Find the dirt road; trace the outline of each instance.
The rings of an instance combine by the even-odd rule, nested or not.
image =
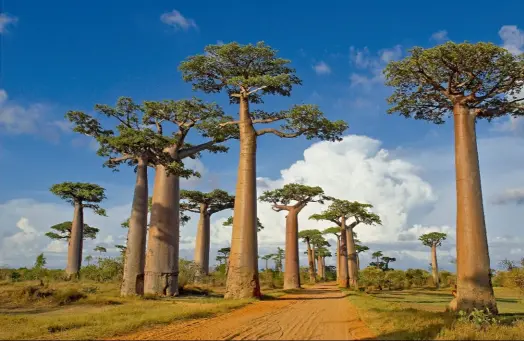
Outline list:
[[[129,335],[122,336],[121,339],[130,340],[346,340],[373,339],[374,335],[358,317],[356,310],[334,284],[325,284],[302,290],[299,294],[290,294],[274,300],[257,302],[231,312],[211,318],[177,323],[144,331]]]

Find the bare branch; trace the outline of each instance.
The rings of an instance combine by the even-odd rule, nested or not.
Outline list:
[[[289,211],[290,209],[290,207],[285,205],[281,205],[274,203],[272,207],[273,210],[277,212],[279,212],[283,210]]]
[[[117,163],[123,161],[129,160],[131,159],[135,159],[135,157],[131,155],[125,154],[119,157],[109,158],[110,159],[106,162],[111,164],[113,163]]]
[[[190,147],[189,148],[180,150],[178,155],[179,159],[183,159],[191,156],[212,146],[218,142],[214,140],[213,140],[202,144]]]
[[[271,118],[261,119],[256,119],[252,121],[253,124],[262,123],[269,123],[277,121],[284,119],[284,117],[275,117]]]
[[[239,121],[232,121],[228,122],[220,123],[219,126],[222,127],[235,124],[239,124],[241,122]]]
[[[257,136],[259,136],[270,133],[278,136],[282,138],[294,138],[301,135],[304,131],[300,131],[293,133],[285,133],[273,128],[266,128],[256,131]]]
[[[247,95],[249,95],[253,93],[257,92],[264,89],[265,88],[267,88],[267,86],[263,86],[252,90],[247,93]]]

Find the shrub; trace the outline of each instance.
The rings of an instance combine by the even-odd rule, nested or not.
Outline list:
[[[411,285],[417,287],[421,287],[426,285],[429,278],[431,277],[429,272],[421,269],[409,269],[405,272],[406,274],[406,278],[410,281]]]
[[[378,268],[373,266],[370,266],[360,271],[359,275],[360,281],[364,287],[372,289],[375,288],[382,289],[384,282],[386,272],[385,272]]]
[[[190,261],[183,259],[179,259],[179,267],[178,284],[179,290],[182,290],[186,285],[195,283],[196,275],[197,275],[198,265],[192,261]]]
[[[385,284],[390,290],[393,289],[395,290],[404,289],[406,285],[407,281],[406,275],[404,271],[400,270],[393,270],[385,272],[384,278]]]
[[[281,288],[283,287],[283,273],[275,271],[272,269],[266,269],[268,270],[261,271],[259,275],[261,288],[262,287],[268,288],[270,289]]]
[[[448,271],[447,271],[444,270],[439,272],[439,276],[440,284],[441,287],[454,287],[454,286],[456,283],[456,275]]]

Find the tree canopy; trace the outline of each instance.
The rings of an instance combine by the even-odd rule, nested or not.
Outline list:
[[[197,171],[185,168],[182,160],[187,157],[197,157],[201,151],[206,150],[214,153],[227,151],[227,147],[217,144],[231,138],[238,138],[238,130],[231,126],[221,128],[220,124],[231,121],[232,117],[226,116],[220,107],[214,103],[205,103],[201,100],[196,98],[179,100],[151,101],[146,101],[142,104],[136,104],[130,97],[120,97],[115,107],[97,104],[94,109],[101,114],[116,121],[115,129],[104,129],[99,120],[82,112],[76,111],[67,112],[66,116],[74,125],[74,131],[94,137],[99,144],[98,155],[109,158],[104,165],[113,169],[121,164],[136,165],[137,159],[141,157],[145,158],[150,166],[163,165],[169,173],[186,178],[200,175]],[[211,141],[196,145],[190,145],[185,139],[192,128]],[[170,136],[164,135],[166,121],[177,127]]]
[[[291,208],[302,208],[311,202],[317,202],[323,204],[325,200],[333,200],[333,198],[324,195],[324,191],[321,187],[315,186],[316,187],[295,183],[285,185],[281,188],[270,191],[265,191],[259,198],[260,201],[271,203],[273,206],[273,210],[277,211],[288,210]]]
[[[390,62],[384,70],[386,85],[393,86],[394,92],[387,100],[392,106],[387,112],[391,114],[397,112],[406,117],[427,120],[440,124],[444,122],[445,117],[452,112],[454,105],[458,104],[470,108],[477,118],[492,119],[506,114],[524,115],[524,107],[517,95],[522,88],[524,80],[524,55],[515,56],[505,49],[492,43],[459,43],[448,42],[441,45],[426,49],[415,47],[410,50],[411,54],[402,60]]]
[[[180,190],[181,210],[187,211],[195,213],[200,213],[200,205],[202,204],[206,206],[206,213],[213,214],[228,209],[233,209],[235,197],[225,191],[218,189],[216,189],[208,193],[192,190]]]
[[[233,224],[233,216],[230,216],[223,224],[223,226],[232,226]],[[257,231],[260,232],[264,227],[258,217],[257,218]]]
[[[447,238],[447,234],[446,233],[436,232],[432,232],[430,233],[424,234],[419,237],[419,240],[422,241],[423,245],[430,247],[437,246],[435,247],[441,246],[442,241],[446,239]]]
[[[107,252],[107,249],[104,247],[99,245],[97,246],[96,246],[93,250],[97,252],[101,252],[99,253],[105,252],[103,253]]]
[[[341,226],[341,218],[344,217],[345,219],[354,218],[355,221],[348,227],[353,227],[360,223],[363,223],[368,225],[381,224],[381,220],[379,216],[374,213],[368,211],[368,209],[374,207],[370,204],[364,204],[357,202],[352,202],[345,200],[335,199],[329,207],[321,213],[311,215],[309,219],[318,220],[327,220]]]
[[[49,227],[57,232],[48,232],[44,234],[52,239],[69,239],[71,234],[72,225],[72,221],[68,221],[58,224]],[[99,229],[94,227],[89,226],[89,225],[84,223],[83,230],[83,238],[85,239],[89,238],[90,239],[95,239]]]
[[[358,244],[356,242],[355,247],[357,253],[361,253],[369,250],[369,247],[364,245]]]
[[[298,238],[304,239],[302,241],[309,242],[317,236],[321,236],[321,232],[319,230],[315,229],[310,229],[306,230],[303,230],[298,232]]]
[[[262,96],[270,94],[275,95],[289,96],[294,85],[298,85],[302,82],[295,74],[295,70],[287,65],[291,61],[277,57],[277,51],[262,42],[255,44],[241,45],[235,42],[227,44],[206,46],[202,55],[191,56],[181,63],[179,68],[186,82],[191,82],[194,90],[200,90],[206,93],[215,93],[226,91],[232,103],[238,103],[241,97],[246,98],[252,103],[263,103]],[[284,138],[291,138],[303,135],[308,139],[317,138],[325,140],[340,140],[340,136],[347,128],[347,124],[343,121],[329,121],[315,104],[294,105],[291,109],[275,112],[267,112],[260,110],[251,110],[252,124],[267,124],[275,122],[281,123],[279,128],[264,128],[256,131],[256,135],[272,134]],[[221,126],[237,125],[240,121],[232,121]]]
[[[106,211],[97,204],[106,199],[104,188],[98,185],[90,183],[68,182],[64,182],[59,184],[54,184],[50,189],[51,192],[67,202],[73,205],[77,202],[81,203],[83,207],[93,209],[94,213],[102,216],[106,216]]]

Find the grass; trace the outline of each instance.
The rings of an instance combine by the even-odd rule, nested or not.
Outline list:
[[[0,340],[25,339],[92,339],[112,337],[125,334],[155,325],[166,324],[179,320],[201,318],[228,311],[249,304],[253,300],[224,300],[218,295],[214,295],[208,291],[202,292],[194,288],[189,291],[190,296],[170,298],[143,299],[134,297],[128,298],[119,297],[118,283],[104,284],[96,283],[54,283],[44,290],[53,292],[52,296],[42,297],[29,297],[21,292],[29,286],[26,282],[0,286]],[[78,298],[79,293],[82,297]]]
[[[456,322],[452,314],[445,312],[446,307],[452,298],[449,289],[436,290],[426,289],[418,289],[398,291],[390,291],[386,290],[369,294],[350,292],[349,299],[357,307],[361,319],[377,334],[379,339],[388,340],[417,340],[426,339],[459,340],[524,340],[524,305],[517,292],[504,288],[494,288],[502,321],[501,325],[493,325],[483,330],[477,329],[473,324]]]

